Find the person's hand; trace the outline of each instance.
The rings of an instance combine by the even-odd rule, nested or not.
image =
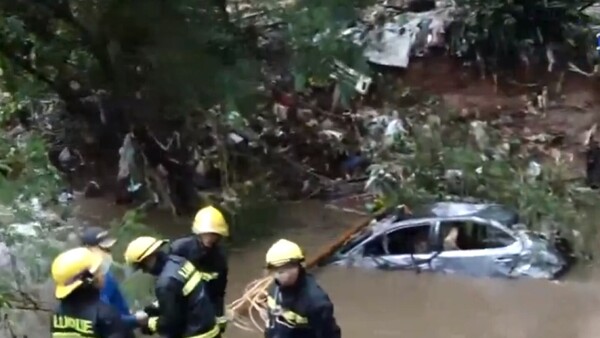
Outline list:
[[[226,330],[227,326],[227,322],[219,322],[218,324],[221,334],[224,334]]]
[[[154,334],[154,333],[150,331],[150,329],[146,326],[142,326],[141,328],[140,326],[140,332],[144,335],[146,336],[150,336]]]
[[[152,304],[145,307],[144,307],[143,311],[149,315],[150,316],[156,316],[159,314],[159,310],[157,306],[154,304]]]
[[[134,315],[136,319],[136,320],[141,327],[143,327],[147,326],[149,317],[147,313],[143,311],[137,311]]]

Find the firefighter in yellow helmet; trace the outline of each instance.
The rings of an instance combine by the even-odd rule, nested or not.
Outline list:
[[[229,227],[222,213],[216,208],[212,206],[208,206],[199,210],[195,216],[192,227],[192,234],[188,236],[173,241],[170,246],[170,253],[184,258],[193,263],[196,268],[200,271],[207,274],[210,279],[207,283],[207,289],[213,304],[221,330],[224,332],[226,325],[226,319],[224,315],[224,301],[228,279],[228,269],[227,254],[224,247],[221,242],[223,238],[229,236]]]
[[[341,338],[341,331],[334,316],[334,307],[327,294],[317,283],[313,276],[307,273],[303,264],[305,257],[300,247],[295,243],[285,239],[280,239],[270,247],[266,254],[266,261],[267,269],[273,274],[275,283],[270,289],[267,301],[269,310],[268,316],[269,320],[265,333],[265,338],[290,338],[294,337],[311,338]]]
[[[64,252],[58,255],[54,260],[51,267],[51,275],[56,285],[55,296],[59,300],[59,304],[53,315],[51,326],[52,338],[74,337],[119,338],[134,338],[133,331],[122,321],[119,311],[102,301],[100,297],[100,290],[103,285],[103,278],[110,264],[106,262],[103,256],[83,247],[79,247]]]
[[[155,288],[155,295],[158,303],[153,306],[146,307],[145,311],[149,317],[146,323],[142,323],[142,332],[172,338],[209,338],[220,337],[220,330],[217,324],[214,309],[205,289],[206,276],[198,271],[193,264],[181,257],[167,254],[162,248],[167,241],[147,236],[137,238],[130,242],[125,251],[125,260],[127,264],[157,277]]]

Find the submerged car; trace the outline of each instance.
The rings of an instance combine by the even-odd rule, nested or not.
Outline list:
[[[504,205],[448,202],[439,202],[422,208],[411,214],[395,213],[373,221],[369,226],[357,234],[333,254],[327,264],[384,269],[411,269],[478,276],[514,278],[523,277],[542,279],[554,279],[565,273],[572,263],[569,245],[562,239],[549,239],[542,234],[530,231],[520,222],[518,213]]]

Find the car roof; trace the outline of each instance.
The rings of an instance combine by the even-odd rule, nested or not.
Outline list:
[[[472,216],[494,220],[509,228],[513,225],[519,222],[519,215],[514,209],[500,204],[492,203],[449,202],[438,202],[424,205],[414,209],[410,216],[404,219],[396,219],[395,222],[419,219],[440,219],[467,216]]]

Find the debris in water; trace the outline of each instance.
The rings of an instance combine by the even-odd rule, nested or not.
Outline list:
[[[100,197],[102,193],[100,186],[96,181],[91,181],[86,184],[86,185],[83,192],[85,197],[88,198],[93,198]]]

